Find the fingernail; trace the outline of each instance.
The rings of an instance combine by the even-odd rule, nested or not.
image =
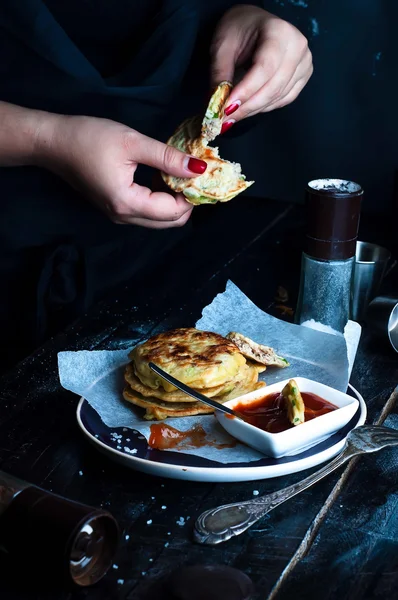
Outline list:
[[[192,157],[190,157],[187,164],[187,169],[196,174],[202,174],[206,171],[207,167],[207,163],[205,161]]]
[[[227,116],[231,115],[233,113],[238,109],[241,104],[241,100],[237,100],[225,108],[224,113]]]
[[[229,130],[233,125],[236,121],[234,119],[230,119],[223,123],[221,129],[221,134],[222,134]]]

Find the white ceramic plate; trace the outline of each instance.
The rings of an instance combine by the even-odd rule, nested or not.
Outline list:
[[[77,421],[85,436],[98,450],[112,459],[132,469],[144,472],[151,475],[169,478],[208,482],[237,482],[257,480],[278,477],[310,468],[329,460],[341,451],[346,437],[352,429],[364,424],[367,412],[365,403],[361,395],[350,385],[347,393],[360,401],[358,410],[347,425],[327,439],[305,451],[295,455],[280,458],[264,457],[257,461],[245,463],[231,463],[227,465],[192,455],[169,451],[162,451],[151,449],[142,435],[134,430],[123,428],[112,429],[107,427],[96,412],[85,399],[81,399],[77,408]]]

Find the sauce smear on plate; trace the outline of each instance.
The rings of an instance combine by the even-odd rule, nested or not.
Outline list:
[[[270,433],[278,433],[294,427],[288,419],[284,399],[281,393],[277,392],[267,395],[248,404],[246,403],[236,404],[233,409],[244,417],[245,421],[257,427]],[[337,409],[336,406],[324,399],[312,393],[306,392],[300,392],[305,405],[305,422]]]
[[[158,423],[150,425],[150,435],[148,445],[152,448],[160,450],[174,449],[181,450],[185,448],[200,448],[206,446],[211,446],[220,449],[234,447],[237,443],[235,439],[230,443],[218,443],[213,440],[208,439],[206,432],[201,425],[197,424],[187,431],[181,431],[165,423]]]

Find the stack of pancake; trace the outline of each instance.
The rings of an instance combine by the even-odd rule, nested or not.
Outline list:
[[[265,385],[258,381],[258,375],[267,367],[257,362],[247,360],[233,341],[211,332],[200,331],[193,328],[181,328],[156,335],[134,348],[129,355],[131,362],[126,366],[125,377],[126,385],[123,394],[125,400],[146,410],[144,418],[150,420],[164,419],[168,417],[180,417],[212,413],[212,409],[188,396],[164,380],[150,369],[149,363],[153,362],[168,373],[201,393],[222,403]]]

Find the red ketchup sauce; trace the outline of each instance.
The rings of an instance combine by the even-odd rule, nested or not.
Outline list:
[[[239,403],[234,406],[234,410],[242,415],[247,422],[257,427],[270,433],[278,433],[294,427],[288,419],[284,400],[281,393],[277,392],[265,396],[250,403]],[[305,407],[305,422],[309,421],[317,417],[337,409],[338,407],[318,396],[312,393],[306,392],[301,392]]]
[[[191,430],[181,431],[165,423],[157,423],[150,426],[150,435],[148,445],[152,448],[160,450],[172,449],[175,448],[180,450],[184,448],[200,448],[206,446],[211,446],[220,449],[234,447],[237,443],[235,440],[230,443],[218,443],[208,438],[206,433],[202,426],[198,424],[193,426]]]

